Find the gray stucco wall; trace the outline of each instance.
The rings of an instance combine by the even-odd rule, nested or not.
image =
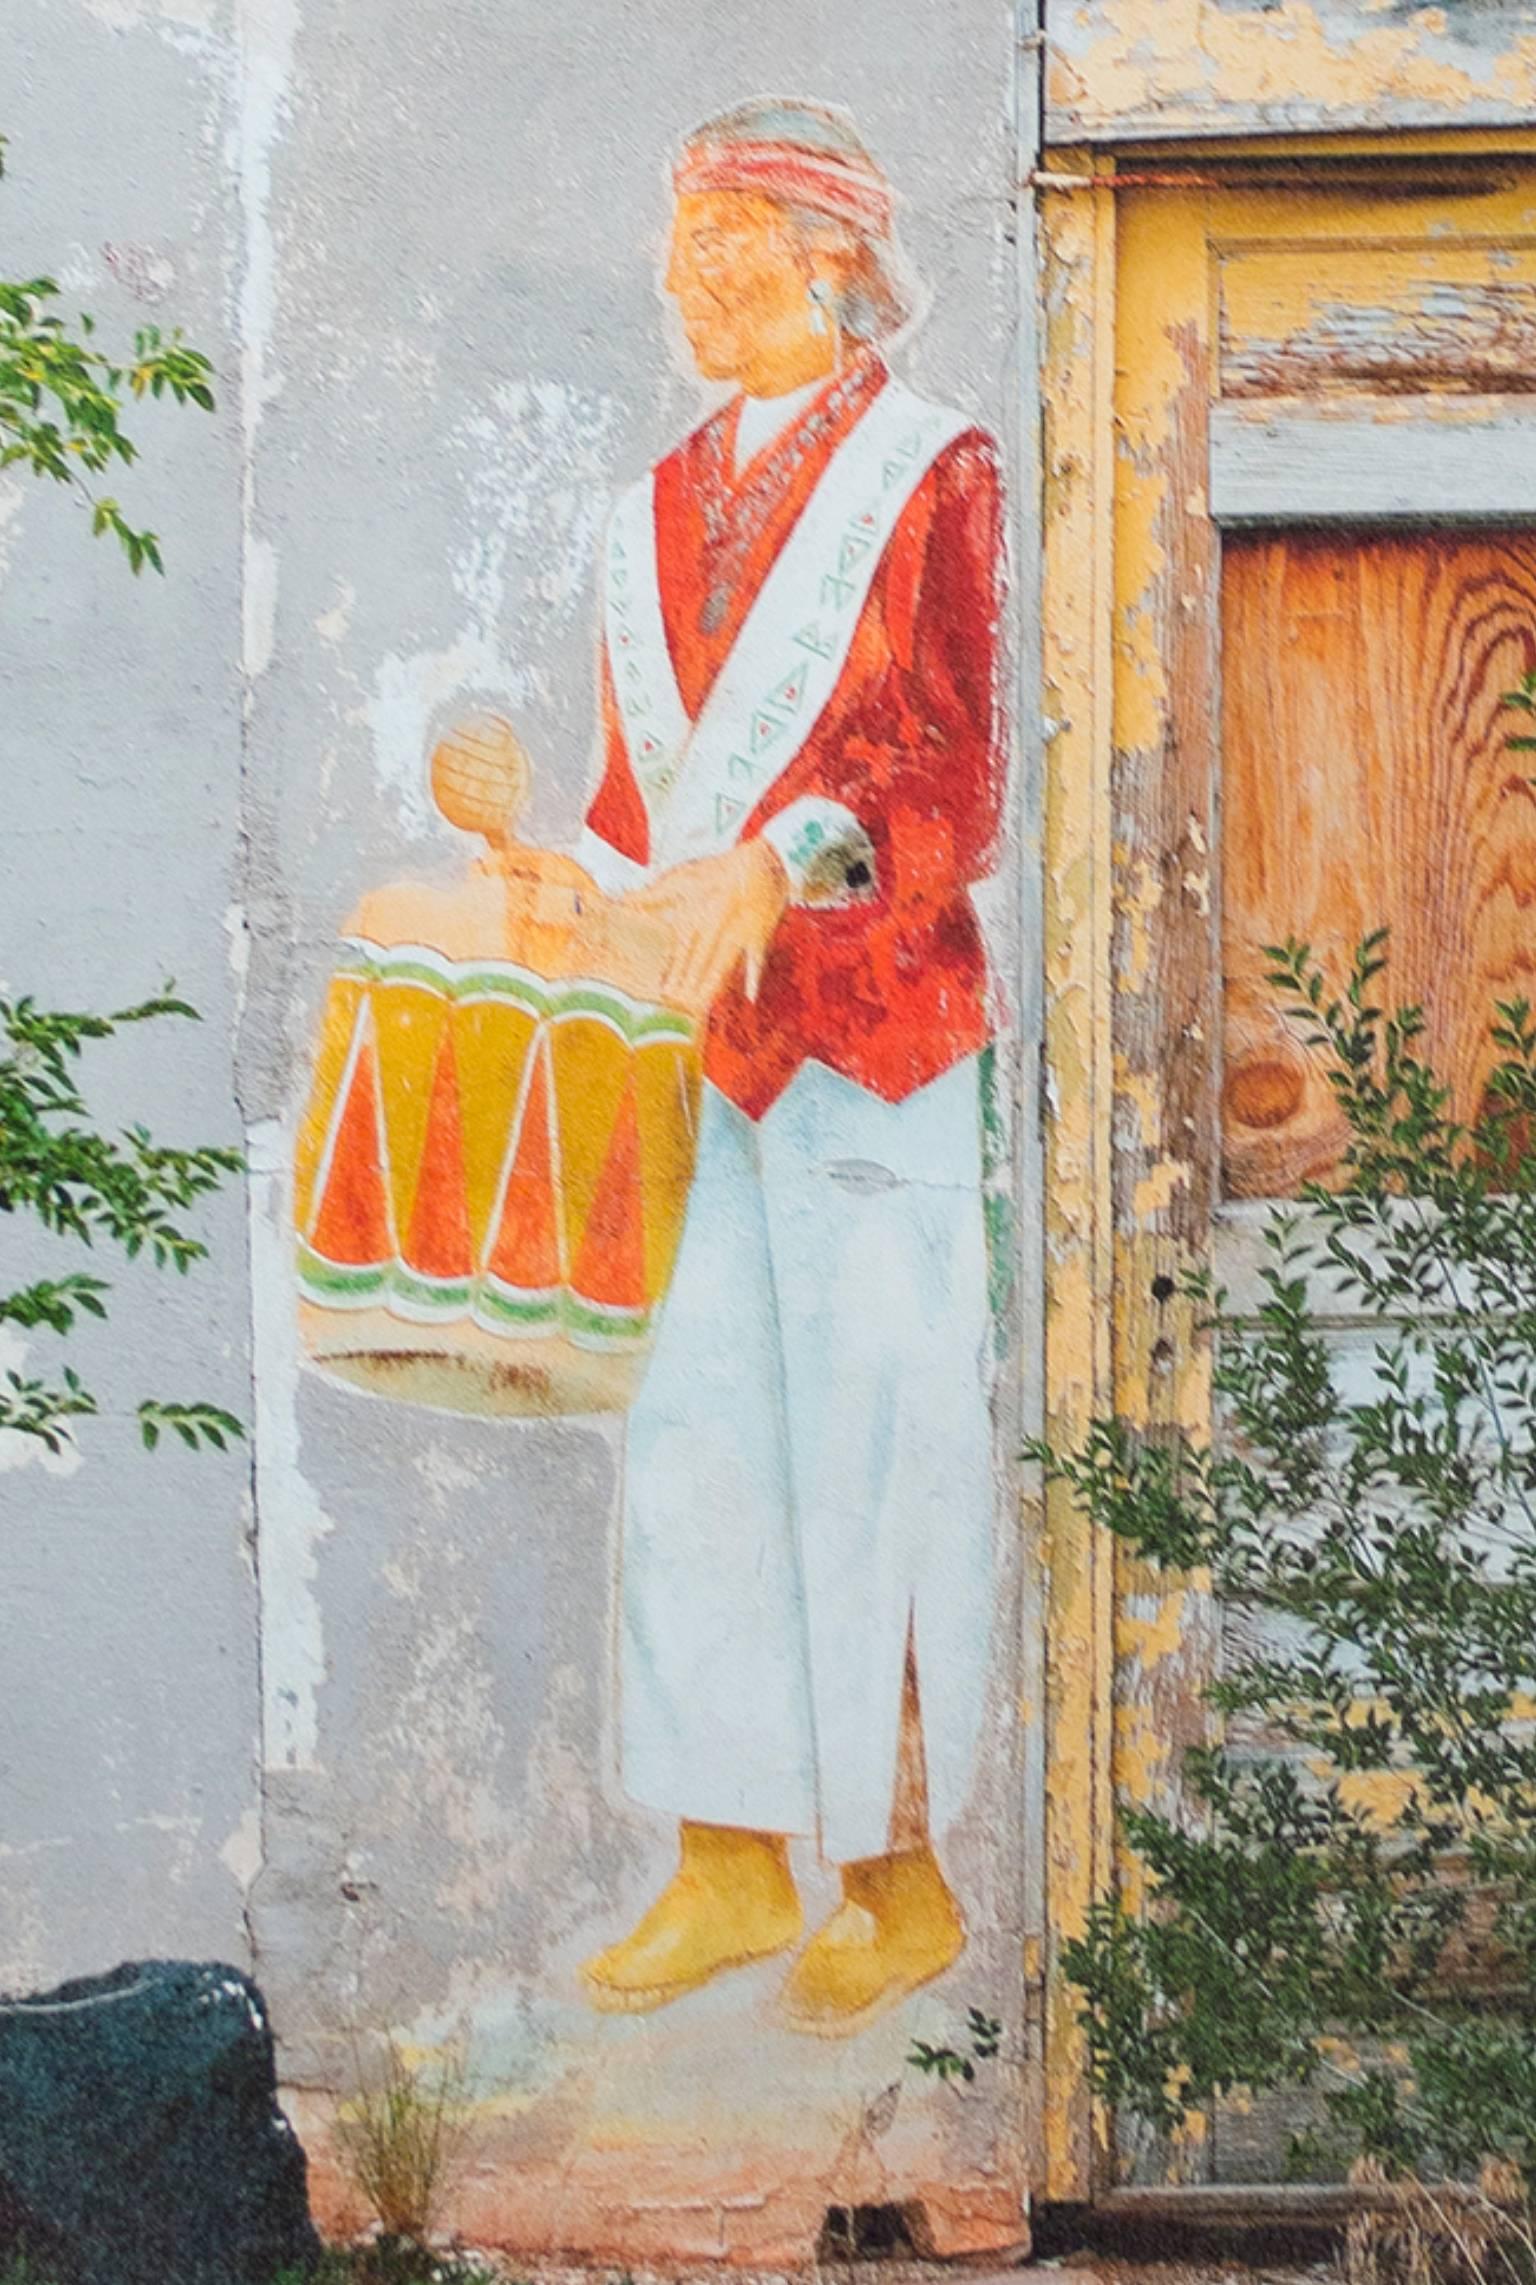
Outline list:
[[[11,138],[3,200],[5,274],[50,271],[100,321],[102,341],[129,346],[135,325],[178,322],[216,358],[224,378],[216,421],[147,404],[134,419],[145,461],[113,484],[128,514],[164,536],[169,577],[133,580],[114,544],[90,539],[86,513],[62,493],[0,477],[0,764],[4,785],[0,978],[45,1003],[105,1010],[141,998],[170,977],[203,1014],[200,1027],[163,1024],[94,1051],[84,1070],[106,1122],[141,1119],[166,1140],[239,1142],[232,1078],[241,738],[239,507],[241,477],[232,322],[239,219],[225,140],[235,118],[230,25],[204,12],[20,1],[6,12],[0,129]],[[72,1350],[105,1409],[82,1429],[78,1463],[52,1469],[19,1440],[0,1454],[0,1583],[6,1689],[0,1696],[0,1984],[24,1987],[149,1951],[248,1957],[243,1898],[258,1861],[257,1648],[247,1458],[142,1451],[132,1411],[141,1396],[206,1397],[248,1414],[250,1350],[242,1202],[234,1189],[198,1219],[214,1259],[183,1282],[97,1260],[117,1286],[110,1324],[86,1331]],[[4,1231],[6,1272],[34,1258],[22,1231]],[[30,1365],[42,1370],[57,1346],[45,1333],[31,1338]]]

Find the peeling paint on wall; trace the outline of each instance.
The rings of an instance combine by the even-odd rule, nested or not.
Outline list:
[[[1052,0],[1047,12],[1047,137],[1049,141],[1421,125],[1527,125],[1536,106],[1536,38],[1520,0],[1476,8],[1379,7],[1374,0],[1273,0],[1262,8],[1241,0]]]
[[[278,250],[272,219],[272,164],[290,94],[293,53],[300,23],[299,0],[235,0],[239,66],[233,159],[243,226],[243,264],[238,287],[238,325],[244,488],[243,664],[248,686],[262,675],[271,660],[277,572],[274,541],[259,530],[255,450],[263,416],[282,388],[281,374],[274,361]]]
[[[502,2244],[771,2259],[812,2245],[829,2204],[920,2197],[936,2246],[1001,2245],[1019,2234],[1019,2147],[1003,2120],[1025,2066],[1010,1789],[1020,1740],[1010,1634],[1018,1565],[949,1564],[980,1585],[958,1622],[923,1582],[917,1646],[928,1755],[903,1747],[901,1801],[880,1795],[885,1747],[922,1731],[903,1711],[906,1610],[891,1596],[887,1667],[853,1857],[916,1858],[925,1791],[939,1805],[943,1874],[965,1911],[964,1951],[948,1982],[893,1992],[825,2045],[779,2021],[794,1948],[608,2009],[597,1969],[645,1921],[698,1833],[793,1833],[771,1850],[812,1931],[837,1922],[843,1892],[807,1829],[821,1811],[692,1806],[620,1773],[647,1731],[635,1676],[614,1696],[616,1528],[644,1473],[622,1419],[562,1400],[450,1410],[356,1393],[338,1308],[326,1373],[294,1373],[294,1270],[278,1254],[282,1218],[300,1214],[303,1322],[313,1343],[343,1221],[331,1195],[347,1168],[385,1213],[401,1295],[392,1385],[454,1339],[441,1245],[494,1210],[502,1288],[615,1338],[675,1237],[674,1176],[657,1177],[654,1088],[636,1061],[632,1117],[593,1036],[574,1065],[577,1008],[464,1004],[458,969],[490,953],[442,930],[493,917],[537,987],[614,985],[610,968],[547,964],[561,928],[578,940],[606,905],[564,855],[618,746],[598,701],[612,502],[695,421],[651,277],[669,219],[667,156],[698,102],[695,63],[671,81],[667,29],[615,10],[607,43],[661,91],[658,118],[620,102],[603,152],[563,97],[528,113],[517,154],[494,166],[505,29],[489,10],[465,20],[478,70],[450,43],[404,76],[384,46],[358,57],[327,0],[253,14],[243,38],[269,56],[245,129],[248,365],[247,603],[250,1048],[265,1742],[264,1859],[250,1915],[290,2074],[306,2087],[321,2204],[345,2211],[324,2126],[360,2019],[421,2049],[466,2039],[476,2077],[478,2166],[455,2220]],[[837,1349],[895,1363],[956,1281],[946,1229],[966,1221],[965,1286],[978,1320],[950,1347],[977,1435],[963,1506],[978,1545],[1008,1480],[993,1463],[981,1373],[1002,1340],[989,1323],[978,1183],[930,1137],[913,1160],[888,1097],[945,1085],[895,1026],[883,1095],[811,1064],[805,1210],[912,1232],[909,1268],[850,1254],[835,1290],[845,1306],[878,1271],[889,1298]],[[957,406],[901,484],[898,511],[992,392],[977,340],[1007,338],[990,207],[964,200],[950,150],[958,117],[988,116],[998,69],[961,43],[924,143],[893,65],[883,138],[897,160],[912,146],[910,226],[926,267],[953,272],[909,361],[922,403]],[[1008,2065],[964,2107],[902,2073],[906,2030],[955,2031],[973,2003],[1020,2025]],[[757,1622],[723,1664],[737,1683],[684,1761],[693,1784],[747,1782],[730,1738],[763,1720],[773,1652],[760,1572],[747,1562]],[[659,1521],[691,1498],[715,1540],[744,1508],[719,1471],[760,1374],[742,1355],[716,1451],[647,1462]],[[688,1614],[694,1555],[658,1583],[654,1633],[701,1692],[720,1644]],[[708,1306],[694,1374],[735,1362],[722,1333],[742,1224],[734,1209],[696,1283]],[[808,839],[784,861],[812,869],[851,943],[872,855]],[[807,704],[792,645],[730,755],[766,753]],[[340,1062],[323,1052],[294,1195],[283,1174],[329,989]],[[347,190],[355,174],[390,186],[389,276]],[[947,880],[944,836],[915,801],[900,863]],[[698,1052],[660,1041],[674,1109],[698,1119]],[[816,16],[815,37],[867,62],[871,25]],[[862,542],[839,525],[830,578],[862,597]],[[882,1448],[907,1435],[901,1479],[927,1481],[905,1402],[894,1402]],[[671,1004],[626,968],[623,1027]],[[369,1053],[383,1126],[344,1115]],[[1012,1187],[1008,1108],[990,1133],[998,1197]],[[721,108],[759,75],[745,54],[722,62]],[[952,1124],[980,1164],[981,1108],[974,1089]],[[500,1360],[507,1381],[545,1369],[559,1341]],[[550,1029],[530,1061],[508,1043],[529,1013]],[[829,1126],[831,1110],[869,1095],[873,1124]],[[870,1624],[847,1593],[843,1666]],[[335,940],[349,931],[374,947],[353,975]],[[359,992],[374,1010],[367,1047],[345,1021]],[[382,1144],[382,1190],[361,1178],[370,1133]],[[538,1211],[565,1184],[575,1207],[544,1229]],[[739,2083],[743,2042],[763,2053],[750,2098]],[[805,634],[830,585],[785,625]],[[490,824],[477,864],[461,828]],[[384,971],[412,943],[420,974]],[[894,484],[879,465],[854,506]],[[921,602],[921,548],[902,610]],[[558,1241],[536,1278],[538,1229]],[[958,1024],[958,984],[934,1022]]]
[[[469,618],[445,647],[406,655],[388,654],[379,662],[367,710],[380,788],[395,805],[403,831],[420,835],[432,817],[423,758],[451,706],[463,710],[477,692],[491,693],[519,714],[535,691],[551,637],[584,609],[605,509],[617,427],[616,407],[600,395],[549,380],[503,383],[453,427],[445,440],[445,461],[458,472],[463,536],[450,557],[449,579]]]

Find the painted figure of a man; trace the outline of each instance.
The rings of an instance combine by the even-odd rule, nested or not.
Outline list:
[[[909,317],[888,180],[840,111],[763,99],[706,123],[682,149],[666,282],[699,373],[733,394],[618,504],[605,556],[604,768],[579,853],[606,889],[644,899],[676,930],[686,995],[711,992],[697,1178],[656,1348],[629,1423],[623,1533],[621,1727],[625,1791],[680,1823],[680,1866],[634,1929],[586,1964],[589,1997],[611,2010],[660,2006],[730,1968],[796,1947],[804,1932],[788,1841],[811,1836],[841,1872],[842,1902],[797,1954],[783,1996],[790,2022],[826,2034],[855,2029],[952,1963],[965,1925],[934,1848],[970,1787],[993,1597],[991,1445],[984,1376],[988,1323],[977,1058],[989,1033],[984,950],[969,891],[993,866],[1003,775],[998,713],[999,497],[994,448],[970,420],[910,393],[881,357]]]

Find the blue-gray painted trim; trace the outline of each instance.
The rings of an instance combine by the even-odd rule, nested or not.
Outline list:
[[[1209,507],[1215,522],[1227,527],[1295,523],[1536,522],[1536,406],[1511,408],[1505,399],[1479,410],[1475,406],[1396,399],[1343,409],[1334,404],[1266,411],[1250,400],[1211,407]]]

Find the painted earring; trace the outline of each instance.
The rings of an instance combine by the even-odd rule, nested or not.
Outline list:
[[[811,312],[811,328],[816,334],[825,335],[829,329],[828,303],[830,298],[828,288],[824,280],[813,278],[808,282],[806,290]]]

